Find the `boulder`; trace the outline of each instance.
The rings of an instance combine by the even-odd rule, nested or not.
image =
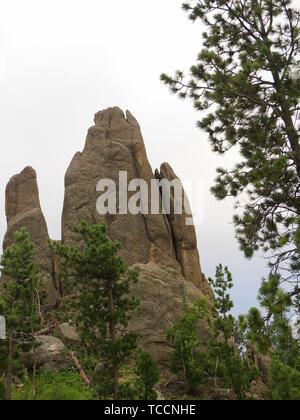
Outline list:
[[[43,371],[52,372],[57,372],[70,366],[70,363],[67,356],[67,352],[66,348],[64,344],[60,339],[53,336],[48,336],[38,336],[36,339],[36,347],[34,352],[26,353],[21,355],[21,358],[24,364],[30,369],[32,369],[35,363],[36,367]]]
[[[65,345],[77,345],[80,340],[79,336],[76,330],[70,323],[66,322],[57,326],[55,330],[55,335],[60,338]]]

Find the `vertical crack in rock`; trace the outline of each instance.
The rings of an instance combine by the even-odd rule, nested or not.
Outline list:
[[[175,250],[176,257],[182,269],[183,276],[189,281],[193,283],[202,290],[204,294],[211,295],[211,290],[202,272],[200,262],[196,233],[194,224],[188,225],[186,224],[187,218],[192,219],[192,215],[187,213],[187,208],[190,209],[190,205],[182,184],[178,177],[168,163],[163,163],[161,166],[159,176],[160,179],[166,179],[171,182],[174,180],[178,180],[180,182],[182,194],[182,214],[175,214],[175,204],[174,189],[171,190],[171,212],[167,216],[171,228],[173,243]]]

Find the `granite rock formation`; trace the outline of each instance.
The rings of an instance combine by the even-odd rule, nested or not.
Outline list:
[[[149,183],[153,178],[153,174],[147,158],[145,148],[138,124],[129,112],[127,112],[127,119],[119,108],[112,108],[95,115],[95,126],[89,129],[84,151],[75,155],[67,171],[65,179],[65,197],[62,224],[62,235],[64,242],[73,241],[72,226],[83,220],[94,223],[106,223],[111,237],[120,241],[123,245],[122,255],[128,264],[145,263],[149,260],[151,255],[158,254],[161,258],[174,256],[173,244],[170,239],[169,227],[166,218],[162,215],[155,216],[133,215],[129,214],[115,215],[110,214],[103,216],[99,215],[96,209],[96,203],[100,193],[96,191],[96,186],[99,180],[109,178],[119,184],[119,171],[127,172],[128,183],[135,179],[141,178]]]
[[[121,255],[129,266],[138,267],[140,274],[140,279],[134,290],[134,294],[141,300],[141,306],[131,323],[131,329],[143,334],[141,345],[159,361],[165,361],[169,350],[166,340],[166,330],[178,319],[184,306],[204,296],[211,297],[212,292],[201,270],[194,225],[186,226],[186,218],[190,216],[185,208],[182,215],[174,214],[175,198],[171,192],[171,214],[151,214],[150,209],[135,215],[127,213],[118,206],[116,214],[99,215],[96,204],[100,194],[96,187],[101,179],[115,180],[119,196],[123,191],[119,184],[120,172],[127,173],[126,187],[131,180],[142,179],[148,186],[149,204],[153,181],[157,187],[159,208],[162,204],[161,190],[158,184],[163,179],[170,181],[178,179],[171,167],[165,163],[154,174],[148,159],[139,124],[127,110],[126,116],[119,108],[110,108],[95,115],[95,124],[88,132],[84,150],[75,154],[65,176],[65,195],[62,219],[62,242],[76,244],[80,240],[71,229],[82,220],[92,223],[106,223],[109,235],[123,244]],[[41,209],[35,170],[28,167],[9,181],[6,192],[6,209],[8,229],[4,241],[4,249],[12,243],[14,232],[23,227],[27,228],[36,247],[36,257],[43,269],[48,295],[48,302],[54,307],[59,294],[56,290],[55,281],[58,264],[49,251],[48,244],[49,237],[46,222]],[[63,339],[77,336],[74,330],[71,335],[69,325],[65,324],[56,330],[57,336]],[[43,345],[47,354],[47,345],[55,337],[49,336]],[[126,202],[136,194],[136,189],[127,194]],[[205,340],[205,327],[201,334]]]
[[[3,243],[3,249],[7,248],[13,241],[15,232],[22,228],[26,228],[28,231],[35,246],[36,254],[36,259],[41,267],[43,281],[47,294],[47,303],[51,305],[55,305],[57,299],[57,295],[53,279],[53,266],[52,257],[48,246],[49,236],[46,222],[40,205],[39,192],[37,182],[37,176],[35,170],[30,167],[26,167],[22,172],[12,177],[6,187],[6,205],[7,231]]]
[[[132,330],[138,333],[142,333],[140,344],[159,362],[167,361],[170,350],[166,338],[166,331],[178,320],[186,306],[191,304],[204,296],[201,290],[191,282],[186,280],[181,274],[181,270],[179,264],[174,260],[158,264],[159,263],[138,264],[135,266],[139,272],[139,282],[134,286],[133,293],[140,300],[141,305],[134,317],[130,326]],[[199,325],[199,334],[203,342],[208,341],[207,325],[204,322],[203,325]]]
[[[95,206],[100,193],[96,191],[96,185],[100,179],[110,178],[119,186],[119,172],[128,172],[128,183],[135,179],[142,179],[147,182],[149,195],[151,190],[151,181],[162,177],[171,181],[177,178],[170,166],[166,164],[162,165],[161,172],[154,174],[148,160],[144,143],[139,125],[135,118],[127,110],[126,117],[120,108],[110,108],[95,115],[95,126],[89,129],[84,151],[75,155],[67,171],[65,179],[65,197],[62,224],[62,233],[63,241],[68,242],[77,241],[72,231],[72,226],[76,225],[81,219],[94,223],[103,223],[107,224],[110,236],[120,241],[123,245],[122,255],[128,265],[137,264],[145,264],[149,262],[178,261],[181,267],[181,271],[186,280],[192,282],[206,294],[210,293],[208,285],[201,271],[198,252],[196,235],[194,226],[185,226],[186,214],[178,215],[150,214],[150,208],[148,214],[100,215]]]
[[[156,176],[161,180],[165,179],[171,182],[174,180],[178,180],[183,193],[182,200],[182,214],[177,214],[174,210],[175,203],[174,194],[174,190],[171,190],[171,213],[167,217],[170,227],[176,259],[179,263],[182,269],[182,274],[187,280],[193,282],[198,287],[207,295],[211,295],[212,293],[209,285],[201,270],[197,240],[190,203],[181,182],[171,167],[168,163],[163,163],[160,168],[160,172],[156,171]]]

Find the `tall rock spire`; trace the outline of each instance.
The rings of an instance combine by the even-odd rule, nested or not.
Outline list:
[[[171,212],[167,216],[171,229],[174,249],[175,249],[176,258],[182,269],[183,276],[188,280],[192,282],[206,294],[211,295],[211,290],[207,281],[202,272],[200,262],[197,239],[194,223],[187,224],[187,217],[192,221],[193,219],[189,201],[181,182],[171,167],[168,163],[163,163],[157,176],[161,179],[167,179],[168,181],[179,180],[183,194],[182,201],[182,214],[175,214],[174,209],[175,203],[174,190],[171,191]]]
[[[154,177],[147,156],[139,125],[132,115],[128,111],[126,116],[119,108],[110,108],[95,115],[95,126],[89,129],[84,151],[75,155],[67,171],[65,179],[65,196],[62,223],[62,235],[64,242],[73,241],[72,227],[81,220],[97,223],[105,223],[108,227],[110,236],[123,244],[122,256],[129,265],[137,263],[147,263],[149,259],[173,257],[174,251],[170,236],[168,223],[163,215],[123,214],[111,215],[113,214],[99,215],[96,209],[96,204],[99,194],[96,190],[97,181],[108,178],[116,183],[119,192],[119,172],[127,172],[128,183],[135,179],[144,179],[149,185]]]
[[[49,304],[55,304],[56,298],[56,292],[53,280],[53,265],[51,253],[48,246],[49,236],[46,222],[41,209],[36,173],[34,169],[30,167],[26,167],[22,172],[12,177],[8,183],[6,189],[6,207],[7,231],[4,238],[3,249],[5,249],[12,244],[15,232],[23,228],[27,229],[35,246],[36,252],[36,261],[40,264],[43,274],[43,278],[47,293]]]
[[[170,181],[178,178],[168,164],[162,165],[160,175],[155,176],[149,162],[139,124],[128,110],[125,116],[120,108],[115,107],[100,112],[95,115],[95,124],[88,132],[84,150],[75,155],[67,171],[65,179],[65,196],[62,221],[62,233],[63,241],[67,243],[78,240],[72,232],[72,227],[82,220],[92,223],[105,223],[108,227],[109,233],[112,238],[120,241],[123,245],[122,256],[129,265],[136,264],[159,263],[176,260],[180,265],[182,273],[187,280],[193,283],[206,294],[210,294],[210,289],[201,271],[195,230],[193,226],[185,226],[185,215],[177,216],[161,214],[153,214],[149,211],[142,214],[115,214],[100,215],[95,206],[100,193],[96,191],[96,186],[99,181],[105,179],[113,180],[117,186],[117,194],[119,194],[119,172],[126,172],[128,183],[135,179],[141,179],[147,183],[150,201],[151,183],[157,178],[164,178]],[[174,194],[171,198],[174,205]],[[128,198],[134,193],[128,193]]]

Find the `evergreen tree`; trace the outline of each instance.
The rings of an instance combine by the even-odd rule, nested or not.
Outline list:
[[[300,372],[284,364],[278,359],[274,358],[270,369],[272,396],[272,400],[285,400],[283,401],[292,400],[300,400]]]
[[[221,264],[216,269],[216,279],[209,279],[214,289],[216,298],[211,309],[205,300],[201,300],[185,310],[178,322],[168,331],[168,340],[173,349],[171,356],[171,369],[180,377],[184,377],[188,393],[193,394],[199,385],[207,385],[210,378],[214,380],[215,389],[213,398],[219,398],[219,383],[222,388],[228,388],[231,392],[231,399],[245,399],[252,383],[257,378],[257,371],[245,357],[245,319],[236,320],[229,311],[234,307],[228,291],[233,287],[232,275],[226,266],[225,270]],[[199,327],[201,322],[205,321],[208,334],[210,338],[204,343],[200,342]]]
[[[93,384],[99,396],[119,398],[120,369],[130,357],[136,348],[136,334],[128,332],[127,328],[131,313],[138,305],[138,300],[130,296],[130,287],[138,280],[138,273],[134,270],[128,270],[126,266],[118,254],[121,246],[119,242],[111,240],[107,235],[105,225],[92,225],[82,222],[74,231],[82,237],[82,245],[77,247],[52,243],[54,251],[61,255],[63,267],[68,267],[67,274],[70,278],[70,283],[75,284],[78,291],[77,312],[77,324],[81,337],[82,344],[88,357],[94,359],[98,365],[94,379]]]
[[[219,200],[230,196],[237,197],[237,205],[244,211],[234,217],[237,234],[241,247],[247,257],[251,257],[260,247],[269,256],[273,276],[279,274],[292,286],[290,293],[295,307],[299,301],[299,283],[300,261],[299,255],[300,175],[300,152],[298,114],[300,110],[299,102],[300,94],[300,40],[299,11],[294,9],[290,0],[189,0],[183,6],[193,22],[199,20],[206,25],[208,31],[203,34],[204,46],[198,57],[197,63],[192,67],[189,80],[180,70],[174,78],[162,74],[162,80],[170,86],[172,92],[192,99],[195,108],[204,114],[198,126],[207,132],[214,151],[223,155],[233,148],[239,149],[241,157],[233,169],[218,169],[218,177],[212,191]],[[238,199],[248,197],[246,206],[241,207]]]
[[[214,371],[216,394],[218,390],[218,381],[221,381],[225,387],[229,387],[232,398],[245,399],[252,382],[255,378],[257,373],[245,357],[245,321],[242,317],[237,320],[232,316],[231,311],[234,305],[229,292],[233,287],[233,277],[227,266],[225,268],[220,264],[216,269],[215,279],[209,279],[215,294],[214,308],[217,313],[216,319],[212,320],[212,338],[209,343],[208,351],[211,359],[215,364],[211,366],[211,373]]]
[[[272,363],[268,375],[268,384],[270,397],[275,400],[284,400],[299,399],[300,397],[298,390],[300,366],[300,347],[299,332],[291,320],[291,305],[292,299],[289,293],[284,290],[281,286],[281,280],[279,276],[270,276],[268,280],[264,280],[258,296],[259,301],[263,311],[253,308],[249,311],[248,317],[243,317],[245,340],[253,346],[260,354],[268,356]]]
[[[184,378],[187,388],[188,393],[193,394],[198,385],[202,384],[205,379],[205,364],[202,358],[206,355],[201,350],[201,346],[202,344],[199,337],[199,325],[200,321],[208,319],[208,304],[204,299],[198,301],[190,307],[185,310],[181,317],[175,325],[167,331],[167,335],[168,341],[173,349],[171,356],[171,368],[173,372]]]
[[[160,377],[160,373],[156,363],[152,358],[149,353],[141,352],[137,361],[135,372],[137,376],[137,381],[136,385],[138,397],[141,400],[152,400],[152,401],[157,399],[157,395],[153,387],[159,382]]]
[[[34,259],[34,246],[26,229],[22,229],[14,234],[14,243],[5,250],[0,262],[2,274],[6,277],[2,289],[1,305],[0,310],[2,315],[6,317],[7,335],[7,345],[5,349],[2,348],[2,366],[5,370],[6,399],[10,400],[12,395],[12,380],[15,369],[20,368],[19,357],[20,352],[26,352],[35,348],[35,333],[40,328],[41,324],[39,301],[40,283],[39,285],[38,267]]]
[[[248,315],[248,339],[252,342],[256,344],[259,351],[264,354],[269,354],[281,363],[291,368],[300,371],[300,346],[299,333],[291,321],[291,297],[286,291],[282,289],[279,276],[273,276],[269,279],[264,281],[259,293],[258,299],[263,309],[267,314],[265,317],[257,308],[252,308]]]

